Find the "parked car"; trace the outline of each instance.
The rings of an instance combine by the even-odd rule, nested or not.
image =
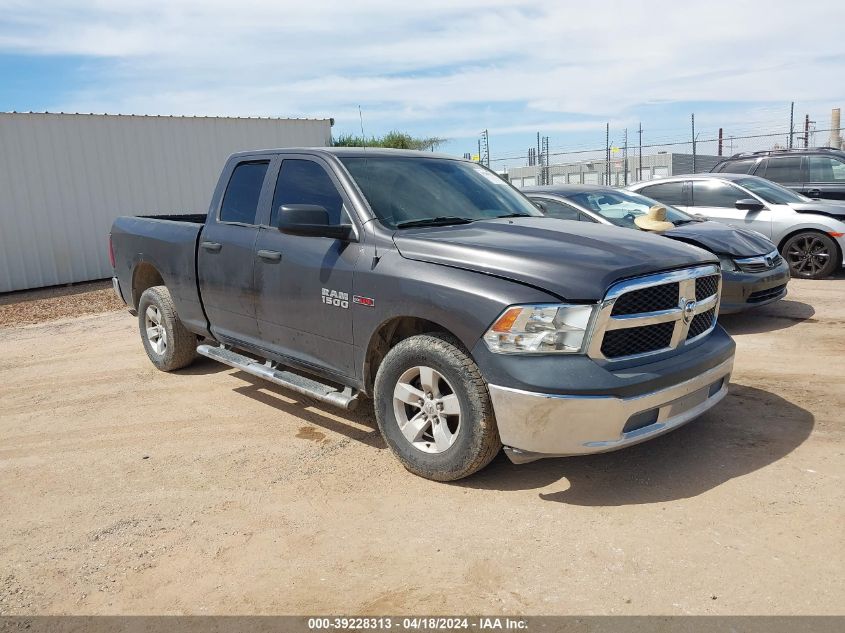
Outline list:
[[[768,180],[754,176],[739,174],[722,173],[682,175],[634,184],[629,189],[684,211],[742,228],[750,228],[763,234],[774,243],[789,265],[792,276],[815,279],[826,277],[842,267],[845,248],[845,203],[830,201],[812,200]]]
[[[731,227],[721,223],[701,220],[665,204],[666,208],[666,220],[671,228],[660,233],[664,236],[708,250],[720,258],[723,280],[720,313],[737,312],[776,301],[786,296],[789,268],[771,241],[756,231]],[[541,202],[545,215],[556,218],[583,221],[638,229],[635,218],[646,215],[650,208],[661,203],[636,193],[604,186],[603,185],[557,185],[527,188],[523,191],[532,201]]]
[[[717,173],[731,173],[753,175],[763,177],[811,198],[833,199],[845,201],[845,151],[829,148],[816,148],[785,150],[775,150],[736,154],[715,166],[710,172]]]
[[[475,472],[491,461],[503,444],[512,461],[608,451],[640,442],[683,425],[718,403],[726,394],[736,345],[717,323],[721,277],[717,258],[709,252],[655,236],[619,228],[546,219],[530,201],[493,172],[474,163],[428,153],[347,148],[269,150],[234,154],[226,163],[205,218],[120,217],[109,235],[116,291],[137,315],[143,347],[155,367],[168,372],[189,365],[198,353],[328,404],[352,409],[362,397],[373,397],[377,422],[388,446],[409,471],[435,480],[454,480]]]

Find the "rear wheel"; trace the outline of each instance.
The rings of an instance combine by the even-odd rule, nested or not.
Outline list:
[[[172,371],[190,365],[196,357],[196,336],[186,329],[177,315],[170,293],[165,286],[155,286],[146,290],[140,298],[138,312],[140,334],[147,354],[153,364],[162,371]]]
[[[375,411],[380,430],[386,442],[403,465],[410,471],[425,478],[441,481],[457,480],[478,471],[489,463],[500,450],[501,445],[486,385],[477,366],[454,338],[439,334],[426,334],[412,337],[402,341],[388,352],[378,370],[374,388]]]
[[[822,233],[813,231],[807,231],[795,235],[788,239],[784,245],[782,253],[790,268],[791,276],[812,279],[820,279],[831,275],[839,265],[839,253],[835,242],[828,236]]]

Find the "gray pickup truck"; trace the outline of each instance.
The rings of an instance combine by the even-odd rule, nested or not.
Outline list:
[[[188,366],[198,353],[318,400],[351,410],[363,397],[372,397],[379,430],[399,461],[414,474],[441,481],[460,479],[486,466],[503,446],[513,462],[615,450],[660,435],[697,417],[726,396],[736,346],[717,322],[721,283],[719,261],[709,252],[656,236],[619,228],[544,217],[528,199],[485,167],[436,154],[371,149],[311,148],[241,152],[228,159],[205,216],[118,217],[109,236],[116,291],[138,317],[144,348],[155,366],[167,372]]]

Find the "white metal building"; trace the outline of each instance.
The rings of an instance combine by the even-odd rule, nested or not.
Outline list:
[[[325,146],[331,144],[331,119],[226,118],[29,113],[0,113],[0,292],[111,277],[106,238],[113,220],[120,215],[206,213],[215,183],[228,155],[240,150],[294,146]]]

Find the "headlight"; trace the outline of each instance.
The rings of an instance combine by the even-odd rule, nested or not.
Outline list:
[[[734,261],[730,257],[724,256],[720,256],[720,266],[723,271],[737,271],[738,268]]]
[[[543,304],[541,305],[514,306],[505,310],[484,335],[485,343],[492,352],[506,354],[549,353],[582,353],[586,343],[586,337],[596,305]]]

